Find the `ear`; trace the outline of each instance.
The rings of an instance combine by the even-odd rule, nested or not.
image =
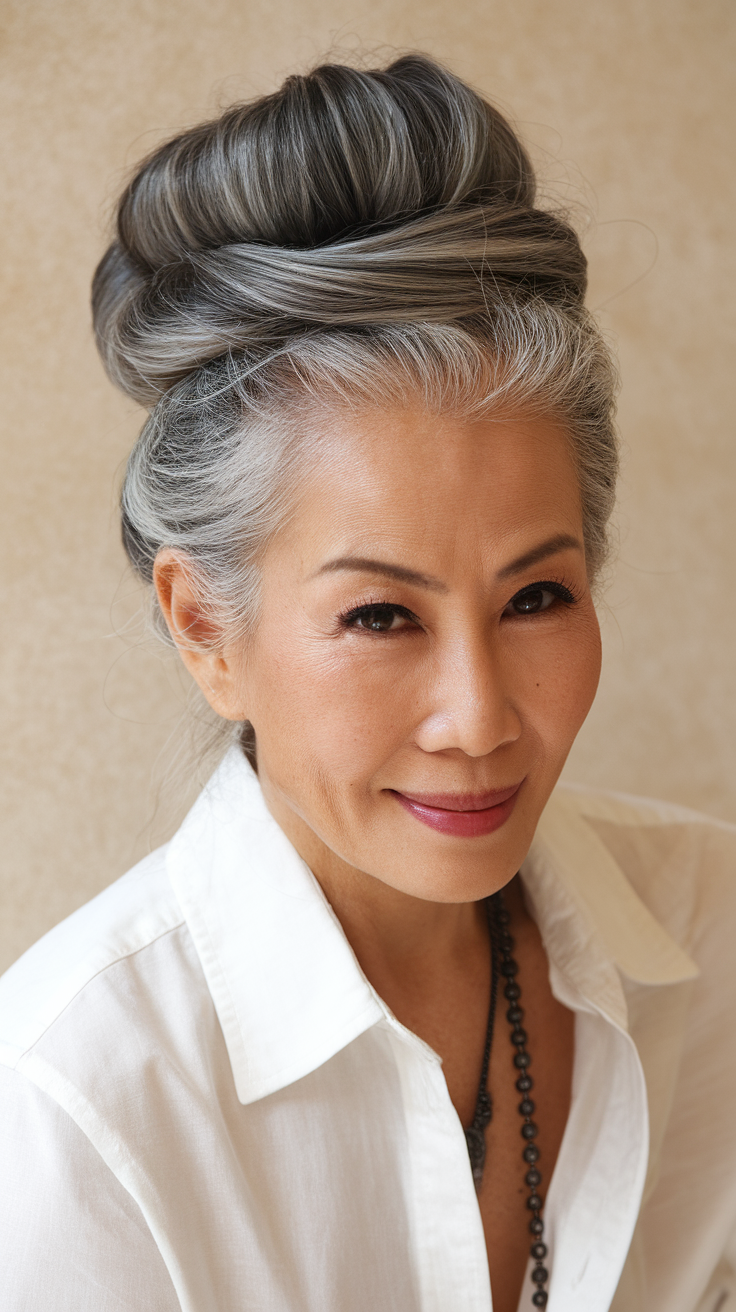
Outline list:
[[[166,548],[158,552],[153,569],[153,581],[159,604],[174,642],[186,667],[197,683],[211,707],[224,719],[243,720],[248,718],[244,705],[243,654],[240,647],[227,644],[223,634],[204,607],[201,592],[192,564],[185,553]]]

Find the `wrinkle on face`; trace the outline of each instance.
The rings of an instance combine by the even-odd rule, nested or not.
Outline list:
[[[279,822],[309,863],[356,871],[415,896],[448,901],[476,900],[504,884],[524,858],[541,812],[596,691],[600,659],[598,627],[586,575],[580,490],[568,436],[557,422],[536,416],[473,420],[429,414],[418,406],[397,411],[330,415],[291,516],[264,555],[260,621],[247,644],[229,653],[238,713],[255,725],[263,793]],[[505,786],[521,777],[523,784],[510,821],[484,839],[453,840],[429,830],[395,803],[395,790],[476,792]],[[541,579],[560,579],[579,599],[535,618],[509,619],[505,610],[516,590]],[[346,628],[341,616],[355,606],[385,603],[405,608],[419,623],[386,637]]]

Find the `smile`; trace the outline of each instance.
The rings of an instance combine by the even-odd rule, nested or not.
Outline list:
[[[391,790],[403,807],[423,823],[436,830],[453,836],[474,837],[488,834],[499,828],[511,815],[521,783],[480,795],[458,794],[427,794],[413,795]]]

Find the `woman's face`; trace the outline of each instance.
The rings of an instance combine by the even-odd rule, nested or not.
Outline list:
[[[219,710],[254,723],[260,780],[272,811],[302,853],[318,865],[320,849],[404,892],[443,903],[476,900],[499,888],[515,873],[528,850],[538,819],[594,697],[600,670],[599,630],[586,575],[578,479],[566,436],[553,421],[541,418],[477,420],[432,416],[419,409],[330,418],[317,468],[307,481],[295,514],[265,554],[260,622],[248,645],[226,649],[220,664]]]

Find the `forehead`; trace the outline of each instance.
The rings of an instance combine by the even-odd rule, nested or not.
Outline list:
[[[430,413],[418,407],[391,411],[369,411],[332,414],[316,425],[313,459],[290,524],[289,537],[298,536],[301,550],[312,556],[331,552],[367,554],[380,548],[433,556],[448,552],[515,549],[526,542],[564,532],[582,534],[579,484],[570,439],[561,424],[550,418],[518,415],[473,419]]]

